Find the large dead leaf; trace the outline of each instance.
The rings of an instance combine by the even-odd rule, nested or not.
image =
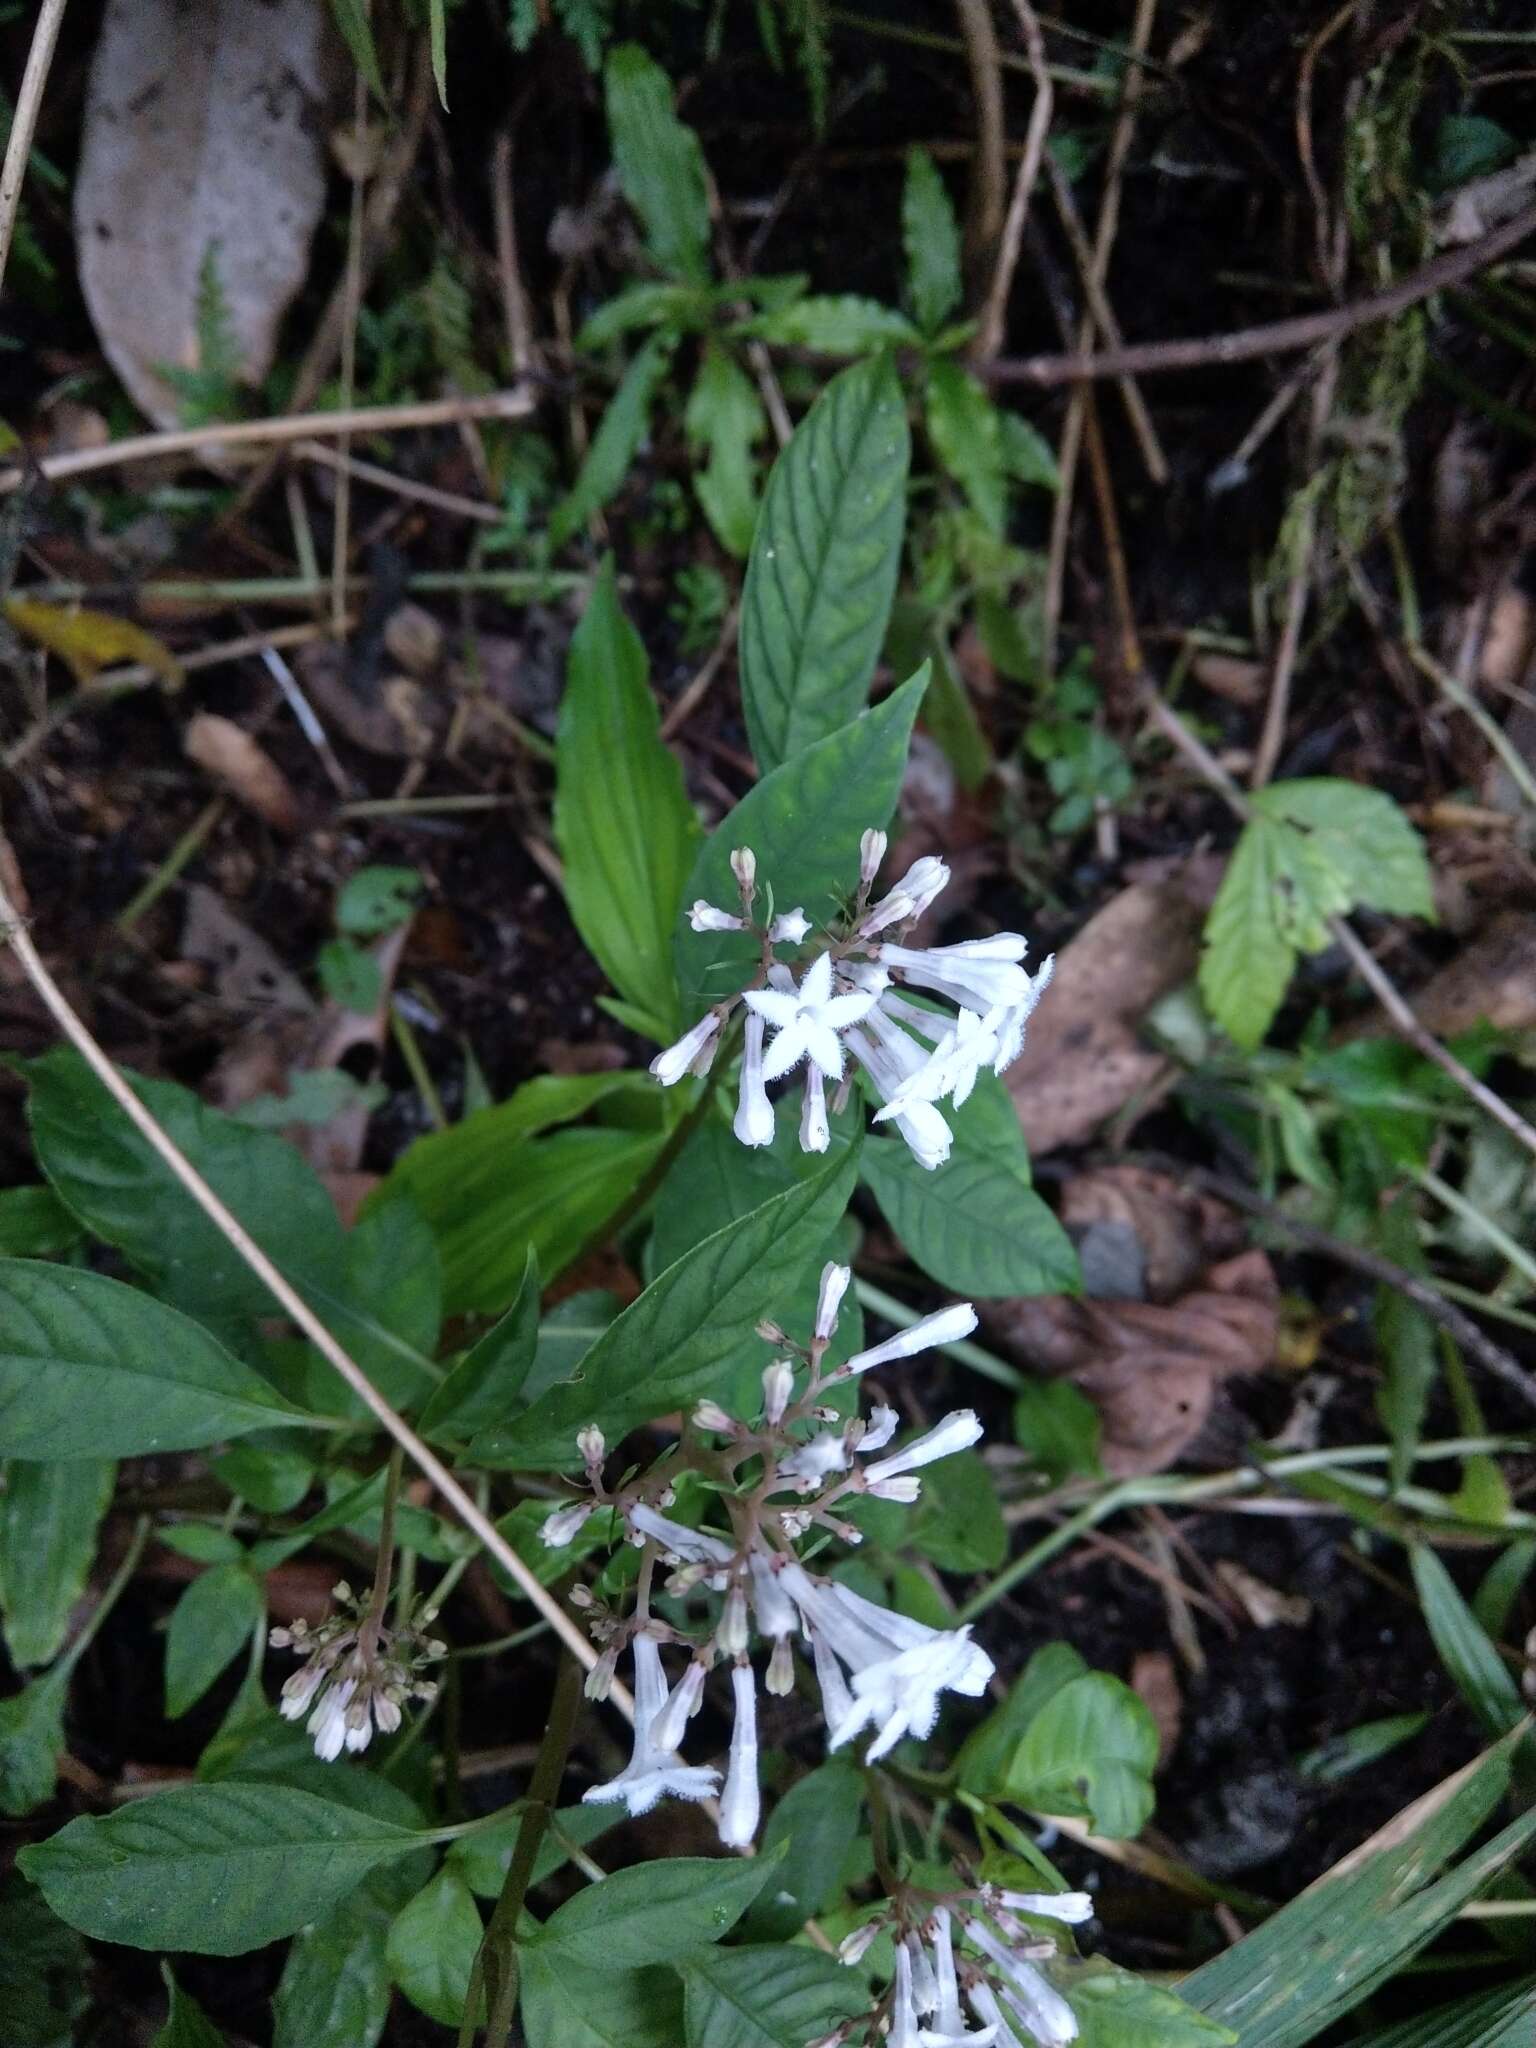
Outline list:
[[[1180,1185],[1166,1173],[1134,1165],[1111,1165],[1075,1174],[1063,1186],[1059,1217],[1079,1250],[1088,1295],[1169,1302],[1194,1285],[1208,1267],[1243,1248],[1244,1228],[1234,1212],[1212,1196]],[[1128,1283],[1111,1288],[1090,1277],[1094,1271],[1118,1273]]]
[[[1425,1027],[1440,1038],[1453,1038],[1485,1022],[1504,1032],[1519,1033],[1536,1029],[1536,913],[1510,909],[1496,917],[1413,996],[1413,1008]]]
[[[1196,972],[1201,927],[1219,875],[1219,865],[1202,858],[1183,863],[1167,878],[1134,882],[1102,908],[1059,954],[1051,987],[1031,1021],[1025,1050],[1006,1078],[1030,1147],[1038,1155],[1083,1140],[1135,1096],[1151,1096],[1172,1074],[1171,1062],[1141,1042],[1139,1024],[1150,1007]]]
[[[1099,1406],[1102,1422],[1101,1456],[1107,1472],[1118,1475],[1158,1471],[1172,1464],[1202,1433],[1224,1380],[1261,1371],[1272,1358],[1278,1330],[1279,1289],[1266,1254],[1252,1250],[1210,1268],[1197,1287],[1170,1303],[1092,1301],[1063,1296],[1020,1299],[997,1305],[986,1316],[990,1337],[1039,1372],[1052,1377],[1067,1376]]]
[[[318,0],[108,0],[92,65],[74,203],[80,281],[102,347],[132,397],[159,426],[178,422],[182,402],[163,369],[207,370],[199,335],[199,301],[215,278],[233,365],[244,382],[259,383],[273,364],[280,318],[302,283],[325,195],[326,9]]]

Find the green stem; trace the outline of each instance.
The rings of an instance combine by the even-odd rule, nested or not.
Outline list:
[[[77,1636],[46,1674],[44,1682],[64,1687],[110,1613],[130,1582],[150,1533],[152,1519],[142,1515],[138,1520],[124,1556],[98,1604]]]
[[[373,1583],[364,1627],[382,1624],[387,1605],[393,1560],[396,1513],[403,1468],[403,1448],[395,1443],[389,1455]]]
[[[517,1934],[537,1855],[550,1820],[566,1764],[582,1695],[582,1673],[572,1657],[560,1656],[550,1714],[532,1777],[506,1879],[475,1961],[458,2048],[469,2048],[482,1984],[488,1992],[484,2048],[507,2048],[519,1984]]]

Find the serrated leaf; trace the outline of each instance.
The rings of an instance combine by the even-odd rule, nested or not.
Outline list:
[[[849,294],[803,296],[766,311],[745,324],[744,331],[777,346],[804,348],[824,355],[859,356],[894,347],[922,345],[922,335],[903,314],[875,299]]]
[[[1204,926],[1202,953],[1198,971],[1201,994],[1213,1019],[1239,1047],[1252,1051],[1260,1044],[1283,1000],[1296,960],[1296,948],[1280,929],[1275,903],[1280,883],[1280,846],[1284,828],[1258,817],[1243,828]]]
[[[1158,1756],[1158,1734],[1149,1710],[1128,1686],[1104,1672],[1090,1672],[1063,1685],[1043,1705],[1025,1730],[1008,1770],[1008,1796],[1039,1811],[1086,1817],[1096,1833],[1113,1838],[1134,1837],[1151,1814],[1154,1802],[1151,1778]]]
[[[1421,837],[1399,806],[1381,790],[1336,778],[1310,778],[1272,784],[1253,795],[1253,807],[1262,816],[1281,819],[1304,830],[1311,845],[1337,875],[1352,904],[1362,904],[1393,915],[1435,918],[1430,870]]]
[[[705,1239],[668,1268],[609,1326],[585,1355],[575,1379],[553,1386],[508,1426],[477,1436],[469,1454],[475,1463],[510,1464],[521,1469],[572,1464],[577,1430],[595,1420],[614,1438],[636,1424],[691,1404],[713,1388],[719,1368],[775,1300],[776,1291],[825,1240],[846,1206],[855,1174],[856,1154],[832,1158],[819,1173]]]
[[[1491,1735],[1501,1736],[1521,1722],[1524,1712],[1517,1683],[1436,1553],[1423,1543],[1413,1545],[1410,1558],[1415,1584],[1427,1627],[1448,1673]]]
[[[0,1453],[36,1460],[118,1457],[199,1446],[298,1416],[268,1384],[221,1346],[198,1323],[138,1291],[94,1273],[27,1261],[0,1260]]]
[[[658,712],[647,682],[647,662],[641,640],[620,610],[611,556],[599,572],[571,645],[558,732],[554,830],[563,861],[566,901],[583,939],[618,991],[644,1012],[652,1035],[663,1040],[676,1034],[677,995],[669,948],[700,829],[684,789],[680,763],[660,737]]]
[[[739,559],[748,555],[757,513],[756,465],[751,451],[767,430],[767,418],[755,385],[719,342],[711,339],[706,344],[685,412],[685,431],[692,448],[707,452],[707,465],[695,475],[695,489],[711,526],[723,546]]]
[[[760,881],[771,883],[779,906],[801,905],[816,926],[828,921],[857,884],[860,836],[867,827],[885,827],[894,809],[905,767],[912,728],[929,681],[926,666],[882,702],[765,775],[701,846],[683,896],[728,906],[737,896],[729,858],[734,847],[750,846],[756,854]],[[741,987],[752,971],[757,949],[737,934],[697,934],[682,930],[675,941],[687,1016]]]
[[[673,1970],[661,1967],[630,1969],[581,1968],[568,1963],[558,1952],[535,1946],[523,1950],[520,2017],[528,2048],[679,2048],[683,2029],[682,1988]]]
[[[915,146],[908,151],[902,206],[902,231],[907,270],[907,294],[918,322],[926,334],[935,333],[962,299],[961,242],[957,215],[941,175],[926,149]]]
[[[380,1864],[414,1853],[423,1843],[418,1833],[291,1787],[227,1782],[174,1789],[119,1809],[104,1818],[78,1817],[58,1834],[21,1851],[22,1867],[60,1917],[95,1939],[141,1948],[232,1956],[269,1943],[316,1919]]]
[[[7,1653],[17,1669],[49,1663],[63,1645],[72,1608],[83,1593],[95,1553],[99,1525],[111,1499],[116,1470],[115,1461],[81,1458],[51,1462],[7,1460],[0,1502],[0,1603]]]
[[[1081,1281],[1076,1253],[1057,1219],[1029,1183],[1028,1159],[1017,1115],[1000,1083],[986,1074],[961,1110],[949,1113],[955,1141],[949,1161],[935,1172],[921,1166],[901,1139],[872,1136],[865,1147],[861,1171],[893,1230],[916,1262],[944,1287],[971,1297],[993,1298],[1078,1291]]]
[[[669,366],[677,338],[671,333],[652,334],[630,363],[605,410],[572,489],[550,515],[550,540],[555,547],[563,545],[620,490],[649,431],[651,404]]]
[[[926,422],[928,434],[939,460],[966,493],[978,515],[995,536],[1002,537],[1006,526],[1007,502],[1000,413],[988,394],[975,377],[950,358],[938,358],[929,364],[926,391]]]
[[[584,1888],[551,1915],[527,1946],[577,1969],[624,1970],[694,1956],[725,1936],[783,1862],[781,1850],[744,1861],[721,1858],[669,1858],[624,1869]]]
[[[605,101],[620,187],[642,223],[652,254],[663,270],[697,284],[707,283],[710,223],[707,170],[697,136],[675,114],[671,81],[642,48],[630,42],[611,50],[605,68]]]
[[[453,1865],[447,1863],[395,1918],[387,1936],[386,1956],[393,1981],[422,2012],[446,2025],[458,2026],[464,2016],[475,1958],[484,1932],[471,1889]]]
[[[708,1951],[683,1967],[687,2048],[800,2048],[868,2009],[868,1991],[856,1975],[831,1958],[804,1947],[771,1945],[738,1947]]]
[[[893,365],[884,357],[845,370],[826,388],[775,463],[752,544],[742,601],[741,660],[743,702],[755,757],[763,774],[846,725],[864,703],[889,616],[901,551],[909,445],[904,403]]]
[[[266,1607],[261,1588],[242,1563],[216,1564],[187,1585],[172,1613],[166,1639],[165,1700],[167,1717],[174,1719],[186,1712],[210,1687],[234,1657],[247,1647]]]

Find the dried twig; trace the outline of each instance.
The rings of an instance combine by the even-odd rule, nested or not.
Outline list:
[[[0,172],[0,281],[5,273],[19,209],[21,194],[43,94],[60,29],[65,0],[43,0],[37,19]]]
[[[987,298],[980,313],[972,354],[981,360],[995,356],[1004,342],[1008,303],[1030,202],[1044,156],[1053,108],[1053,90],[1046,64],[1043,36],[1030,0],[1015,0],[1035,88],[1035,95]]]
[[[663,741],[669,741],[681,730],[708,692],[735,643],[739,621],[739,607],[732,606],[723,624],[716,643],[700,667],[699,671],[669,708],[661,723],[660,736]]]
[[[1417,1051],[1447,1074],[1473,1101],[1536,1157],[1536,1128],[1478,1078],[1422,1024],[1407,1001],[1345,919],[1334,916],[1327,921],[1330,935],[1378,1000],[1395,1031]],[[1254,814],[1246,796],[1213,755],[1149,683],[1143,696],[1150,719],[1245,822]]]
[[[1271,354],[1297,352],[1394,317],[1432,295],[1465,282],[1536,233],[1536,208],[1533,204],[1478,241],[1441,254],[1397,284],[1347,304],[1223,334],[1138,344],[1093,354],[1046,354],[1020,358],[1000,358],[978,367],[978,373],[991,383],[1050,387],[1123,376],[1157,374],[1238,363]]]
[[[27,977],[59,1027],[149,1145],[278,1304],[443,1497],[585,1668],[597,1661],[593,1645],[445,1465],[386,1400],[132,1091],[55,983],[4,888],[0,886],[0,929]],[[626,1691],[615,1684],[611,1697],[631,1720],[634,1707]]]
[[[340,394],[342,409],[352,409],[355,393],[356,336],[363,289],[362,264],[365,173],[361,165],[353,167],[349,200],[347,254],[342,283],[343,300],[340,357]],[[343,459],[335,474],[335,486],[331,574],[331,614],[333,638],[341,639],[346,611],[346,578],[348,574],[352,475],[344,459],[350,455],[350,435],[340,436],[337,453]],[[354,132],[362,135],[368,108],[368,87],[360,69],[354,82]]]
[[[274,417],[259,420],[217,423],[128,437],[97,447],[88,447],[39,458],[27,471],[18,469],[0,476],[0,496],[16,491],[30,473],[50,481],[176,455],[199,457],[204,450],[291,442],[350,433],[373,434],[409,429],[457,425],[463,419],[525,419],[534,409],[533,396],[521,386],[491,394]]]
[[[504,129],[498,133],[493,152],[491,175],[497,265],[508,354],[513,373],[519,380],[529,375],[537,365],[528,297],[522,281],[518,254],[513,196],[513,145],[510,130]]]
[[[504,517],[503,511],[495,505],[417,481],[380,466],[332,449],[320,443],[302,443],[295,451],[303,460],[373,485],[396,496],[457,516],[492,525],[500,523]]]
[[[990,261],[1003,226],[1006,146],[1000,55],[989,0],[956,0],[956,13],[970,72],[976,122],[976,133],[965,227],[967,269],[974,272]]]

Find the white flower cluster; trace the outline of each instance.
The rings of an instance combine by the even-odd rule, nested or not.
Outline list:
[[[953,1306],[824,1371],[850,1269],[830,1264],[823,1272],[813,1337],[797,1358],[779,1356],[764,1370],[762,1413],[748,1424],[708,1401],[695,1412],[689,1463],[715,1480],[731,1524],[729,1531],[693,1528],[661,1512],[677,1498],[663,1461],[654,1473],[609,1495],[601,1482],[605,1445],[595,1429],[581,1434],[589,1497],[552,1511],[542,1527],[546,1544],[564,1546],[600,1508],[617,1513],[643,1556],[635,1612],[627,1621],[597,1610],[590,1626],[606,1646],[588,1681],[591,1696],[605,1696],[626,1643],[634,1662],[635,1722],[633,1756],[618,1777],[585,1793],[587,1801],[625,1801],[631,1816],[644,1813],[666,1794],[698,1800],[715,1792],[719,1771],[682,1762],[676,1754],[717,1658],[730,1665],[735,1720],[721,1798],[720,1839],[743,1848],[756,1836],[759,1812],[756,1676],[748,1654],[753,1631],[771,1646],[764,1680],[770,1694],[786,1695],[794,1688],[793,1644],[806,1646],[818,1681],[831,1749],[872,1730],[868,1758],[876,1761],[904,1738],[931,1735],[946,1690],[978,1698],[993,1674],[992,1660],[971,1641],[969,1628],[938,1630],[893,1611],[805,1568],[794,1546],[815,1526],[856,1544],[860,1534],[836,1510],[861,1495],[910,1503],[919,1496],[921,1467],[976,1443],[983,1432],[972,1410],[960,1410],[893,1452],[897,1413],[877,1399],[870,1415],[843,1420],[825,1401],[827,1391],[867,1369],[967,1335],[977,1321],[969,1304]],[[650,1614],[651,1576],[658,1560],[673,1568],[665,1590],[681,1599],[702,1588],[722,1597],[713,1626],[692,1637]],[[688,1665],[670,1687],[661,1662],[663,1642],[689,1648]],[[768,1324],[762,1334],[793,1350],[783,1332]],[[595,1609],[594,1597],[582,1587],[579,1603]]]
[[[863,834],[858,893],[846,924],[825,933],[809,957],[791,964],[778,959],[778,946],[802,946],[812,927],[800,908],[762,922],[752,919],[757,888],[755,855],[745,847],[731,855],[742,907],[735,913],[698,900],[689,915],[694,931],[751,933],[760,945],[759,968],[750,985],[710,1009],[680,1040],[653,1059],[650,1071],[666,1086],[709,1070],[738,1001],[746,1011],[735,1135],[749,1147],[772,1144],[776,1121],[766,1085],[805,1067],[800,1143],[807,1152],[825,1151],[830,1141],[826,1088],[834,1086],[839,1107],[852,1083],[844,1052],[864,1071],[881,1101],[875,1122],[892,1121],[921,1165],[934,1169],[948,1158],[953,1136],[938,1106],[946,1097],[959,1109],[984,1065],[1000,1075],[1020,1053],[1029,1017],[1049,982],[1054,961],[1048,958],[1032,977],[1022,966],[1028,944],[1016,933],[923,949],[898,943],[905,930],[932,905],[951,878],[944,860],[926,855],[877,901],[869,898],[888,843],[882,831]],[[955,1016],[912,1002],[902,989],[916,990],[954,1005]]]
[[[989,1885],[935,1906],[920,1927],[892,1927],[895,1973],[875,2012],[814,2043],[814,2048],[839,2048],[861,2029],[879,2029],[888,2048],[1040,2048],[1065,2048],[1077,2038],[1080,2027],[1070,2006],[1037,1965],[1055,1954],[1054,1942],[1036,1940],[1016,1916],[1022,1913],[1062,1925],[1079,1926],[1094,1916],[1093,1900],[1084,1892],[1016,1892]],[[839,1946],[843,1962],[858,1964],[890,1919],[884,1913],[860,1925]]]
[[[402,1627],[392,1630],[368,1613],[370,1601],[354,1595],[345,1580],[332,1589],[339,1611],[312,1629],[302,1619],[269,1632],[269,1645],[305,1654],[307,1661],[283,1683],[279,1709],[284,1718],[297,1721],[308,1713],[307,1730],[322,1761],[334,1761],[344,1749],[354,1752],[365,1749],[375,1733],[390,1734],[400,1727],[406,1700],[430,1701],[436,1695],[437,1684],[418,1675],[425,1666],[445,1655],[448,1645],[423,1633],[437,1617],[429,1606]]]

